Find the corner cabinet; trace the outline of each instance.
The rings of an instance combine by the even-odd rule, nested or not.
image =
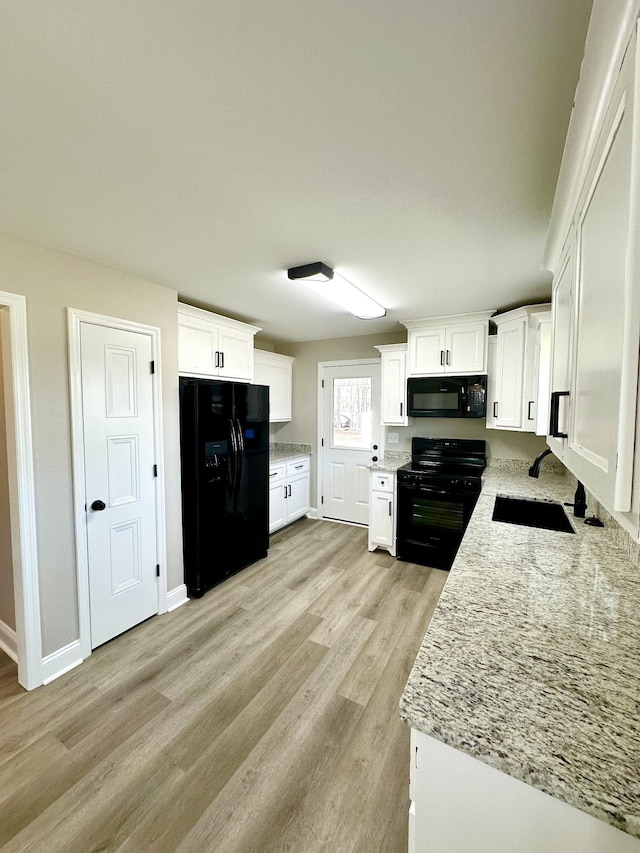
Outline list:
[[[178,357],[179,373],[183,375],[251,382],[254,369],[253,353],[254,349],[254,337],[261,329],[220,315],[187,305],[178,304]]]
[[[549,389],[551,304],[542,304],[521,307],[493,318],[497,326],[496,349],[490,360],[487,394],[487,427],[546,435],[548,431],[548,403]]]
[[[395,344],[393,345],[383,345],[374,347],[381,352],[381,422],[384,425],[405,426],[409,423],[406,411],[406,374],[407,344]]]
[[[371,487],[369,517],[368,550],[372,551],[379,547],[387,549],[392,556],[396,556],[396,524],[395,501],[395,473],[385,471],[373,470],[371,474]]]
[[[439,317],[402,321],[408,330],[407,376],[483,374],[487,373],[487,354],[488,322],[495,310],[461,315],[450,315]]]
[[[307,455],[280,462],[270,463],[269,478],[269,534],[306,515],[310,508],[310,459]]]
[[[254,368],[253,383],[269,386],[269,422],[289,422],[292,417],[292,371],[294,358],[270,352],[259,350],[254,350]]]

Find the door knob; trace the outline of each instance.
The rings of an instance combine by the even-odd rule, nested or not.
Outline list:
[[[103,501],[98,499],[94,501],[91,505],[91,509],[95,511],[102,511],[106,509],[106,505]]]

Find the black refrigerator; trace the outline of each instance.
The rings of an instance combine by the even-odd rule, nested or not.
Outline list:
[[[232,574],[267,554],[269,542],[268,523],[268,497],[269,391],[268,387],[215,380],[180,377],[180,414],[183,538],[185,580],[189,596],[197,598]]]

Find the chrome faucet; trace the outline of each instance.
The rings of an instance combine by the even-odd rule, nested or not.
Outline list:
[[[537,456],[532,465],[528,471],[529,476],[532,477],[538,478],[540,470],[540,465],[542,461],[546,456],[552,452],[551,449],[547,448]]]

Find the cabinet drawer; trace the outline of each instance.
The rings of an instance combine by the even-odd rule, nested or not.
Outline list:
[[[286,472],[286,463],[279,463],[270,465],[269,474],[269,484],[270,486],[284,481]]]
[[[395,479],[393,475],[387,472],[372,471],[371,489],[373,490],[387,492],[394,492],[394,481]]]
[[[309,457],[301,457],[296,459],[288,461],[286,464],[286,473],[287,477],[290,477],[310,471],[310,462]]]

